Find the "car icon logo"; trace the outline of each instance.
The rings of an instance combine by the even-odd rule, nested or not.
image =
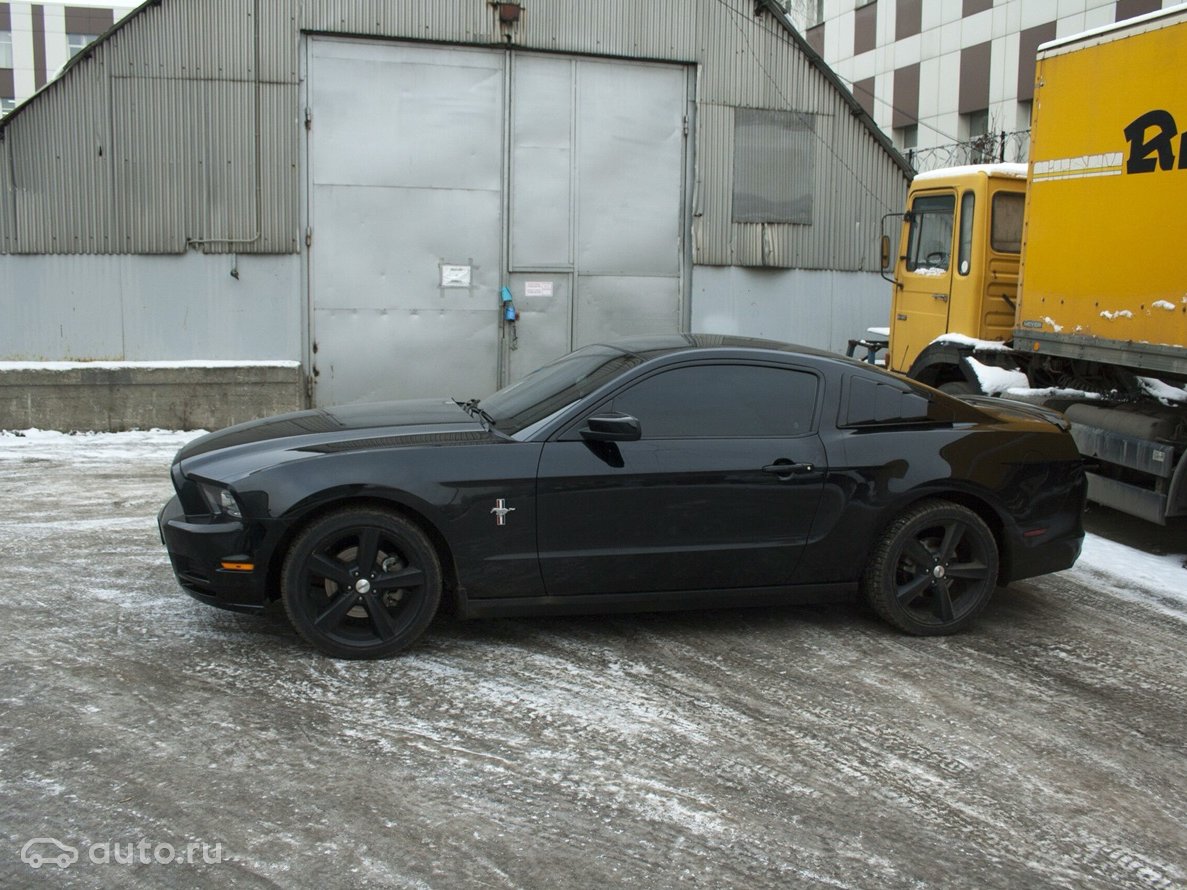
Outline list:
[[[78,860],[78,850],[53,838],[35,838],[26,842],[21,849],[21,860],[34,869],[38,869],[44,864],[50,863],[55,864],[61,869],[65,869]]]

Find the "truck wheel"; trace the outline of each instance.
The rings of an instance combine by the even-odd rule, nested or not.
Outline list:
[[[975,394],[981,394],[979,389],[965,381],[950,381],[940,385],[937,389],[953,396]]]
[[[947,501],[929,499],[911,507],[888,526],[872,553],[861,581],[862,591],[874,610],[887,622],[913,635],[941,635],[954,633],[968,626],[987,605],[996,584],[999,560],[995,539],[983,520],[971,510]]]

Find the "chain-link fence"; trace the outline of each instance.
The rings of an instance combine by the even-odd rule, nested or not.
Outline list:
[[[930,147],[907,149],[904,153],[909,163],[917,173],[947,167],[974,164],[1008,162],[1027,162],[1030,130],[1026,129],[1012,132],[1003,131],[981,135],[965,141]]]

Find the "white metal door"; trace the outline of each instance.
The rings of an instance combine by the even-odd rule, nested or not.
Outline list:
[[[684,317],[686,122],[689,73],[681,66],[566,58],[488,49],[429,47],[318,37],[307,41],[308,181],[310,349],[315,404],[439,395],[478,397],[583,343],[624,334],[680,330]],[[515,325],[504,322],[501,288],[509,287],[521,316]]]
[[[491,392],[498,366],[499,310],[495,298],[501,282],[503,181],[504,55],[490,51],[418,47],[321,38],[311,40],[308,91],[311,114],[309,141],[310,216],[313,244],[310,253],[311,355],[317,404],[449,394],[467,397]]]
[[[521,321],[505,352],[504,379],[510,381],[582,344],[634,334],[677,331],[682,327],[684,301],[684,216],[688,71],[680,66],[523,54],[512,57],[510,133],[509,272]]]

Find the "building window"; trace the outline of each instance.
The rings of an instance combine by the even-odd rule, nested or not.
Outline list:
[[[11,69],[15,67],[13,61],[12,33],[9,31],[0,31],[0,68],[4,68]]]
[[[991,163],[1001,160],[998,156],[998,146],[996,137],[989,134],[989,114],[988,109],[982,109],[961,115],[961,126],[963,138],[968,144],[968,163],[976,164],[985,163]]]
[[[816,139],[814,114],[739,108],[735,112],[732,218],[734,222],[812,224]]]
[[[987,134],[989,129],[989,118],[988,109],[982,109],[964,114],[961,119],[965,138],[972,139]]]
[[[1018,101],[1017,106],[1016,129],[1021,131],[1030,129],[1033,105],[1033,101]]]
[[[918,147],[918,124],[913,124],[907,126],[899,127],[894,129],[894,138],[901,151],[906,151]]]
[[[16,99],[4,97],[0,99],[0,116],[2,116],[13,110],[16,105]]]
[[[67,34],[67,45],[69,58],[72,58],[84,49],[88,45],[96,39],[98,35],[88,34],[73,34]]]

